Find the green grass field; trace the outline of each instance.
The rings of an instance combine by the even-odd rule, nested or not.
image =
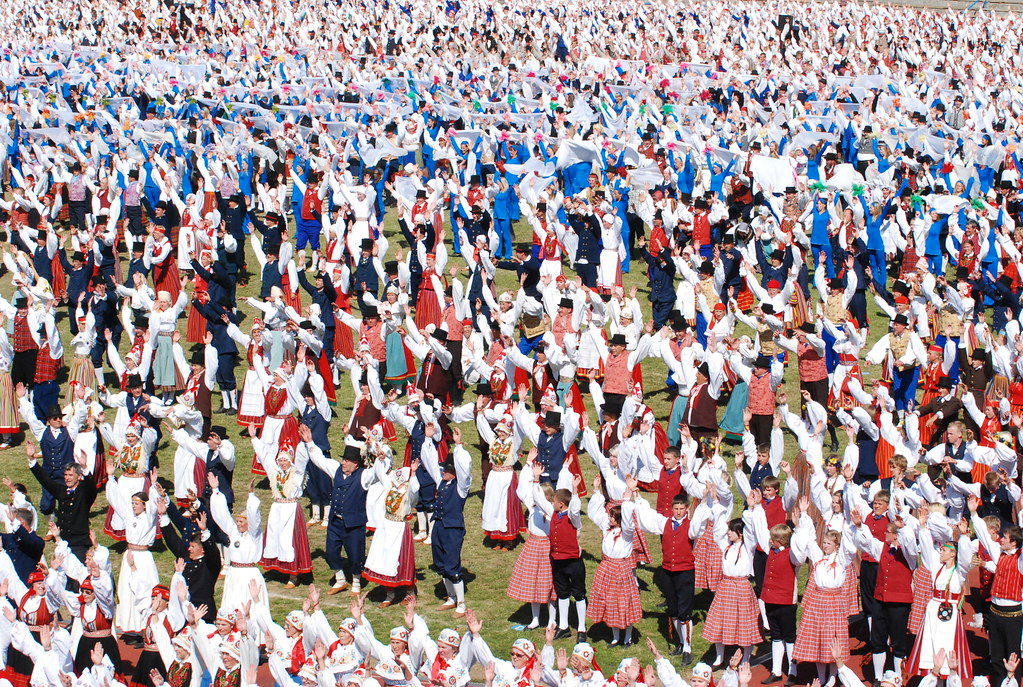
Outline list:
[[[474,457],[474,485],[466,507],[466,535],[462,558],[467,574],[467,603],[484,622],[483,634],[498,657],[505,657],[515,638],[526,635],[539,646],[544,642],[543,628],[531,631],[514,629],[530,621],[529,607],[507,597],[504,592],[518,551],[496,551],[484,545],[481,524],[482,482],[479,476],[479,456],[474,452],[477,436],[473,423],[463,424],[464,442]],[[658,536],[648,536],[652,551],[653,564],[637,571],[645,618],[636,627],[636,645],[626,648],[606,646],[611,633],[601,626],[590,632],[590,641],[596,644],[598,663],[612,671],[622,657],[635,656],[645,663],[653,661],[643,637],[652,637],[663,650],[666,623],[661,596],[653,582],[654,569],[660,561]],[[428,546],[416,545],[420,611],[435,635],[445,626],[465,632],[465,622],[441,608],[443,589],[438,575],[430,569],[431,558]],[[232,417],[214,414],[214,425],[225,425],[238,453],[233,487],[242,495],[249,486],[252,446]],[[664,384],[667,369],[659,359],[643,362],[647,401],[662,423],[669,414],[671,398]],[[268,578],[273,615],[280,623],[287,612],[301,607],[306,588],[285,589],[283,577],[272,575]],[[27,468],[24,450],[19,446],[0,454],[4,474],[28,485],[32,502],[38,502],[39,487]],[[391,627],[401,623],[402,607],[378,608],[384,590],[368,586],[371,591],[365,612],[382,638]],[[343,445],[342,428],[349,418],[353,400],[350,382],[342,377],[330,438],[337,454]],[[309,528],[315,582],[325,591],[332,572],[324,561],[325,530],[315,525]],[[600,548],[599,530],[584,517],[581,539],[590,580],[596,569]],[[702,639],[702,624],[711,600],[710,592],[698,592],[694,639],[694,662],[713,649]],[[112,547],[114,571],[118,571],[125,544],[112,542],[101,532],[106,505],[105,497],[101,492],[92,518],[101,543]],[[631,273],[624,275],[626,293],[635,285],[649,318],[648,283],[644,263],[633,260]],[[333,626],[348,615],[348,594],[322,596],[322,607]],[[159,450],[164,483],[170,472],[174,448],[166,431]],[[163,581],[168,581],[173,569],[173,556],[159,543],[157,559]],[[391,210],[384,226],[394,248],[407,249]],[[798,398],[798,376],[793,366],[787,371],[784,388],[792,399]],[[517,289],[514,273],[498,270],[497,291]],[[258,294],[258,273],[238,293],[238,301]],[[587,485],[597,470],[585,453],[580,456]],[[786,433],[786,459],[793,460],[797,449],[793,437]],[[270,502],[265,483],[259,490],[265,518]],[[66,346],[70,339],[67,320],[58,322]],[[522,222],[517,228],[518,239],[527,240],[529,227]],[[872,332],[871,342],[886,329],[881,319]],[[404,449],[405,433],[400,428],[395,453]],[[9,277],[3,279],[4,294],[13,291]],[[570,650],[573,638],[556,643]],[[253,314],[249,312],[241,328],[246,331]],[[473,676],[482,679],[482,669],[474,667]],[[179,328],[184,334],[186,319],[180,319]],[[878,316],[871,299],[871,318]],[[249,266],[258,265],[250,253]],[[874,370],[864,368],[864,374],[869,377]],[[725,448],[727,461],[733,449]],[[463,262],[453,256],[453,265]],[[46,529],[43,517],[39,528]]]

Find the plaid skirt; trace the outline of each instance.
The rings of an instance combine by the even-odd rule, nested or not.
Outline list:
[[[612,628],[624,629],[641,620],[643,616],[638,586],[634,573],[633,558],[603,558],[598,566],[591,585],[587,602],[587,618],[596,623],[602,623]]]
[[[933,577],[931,571],[922,565],[917,565],[912,577],[913,599],[908,625],[909,633],[918,634],[923,624],[927,606],[933,595]]]
[[[751,584],[747,578],[725,576],[719,581],[703,629],[703,637],[709,642],[715,642],[743,647],[752,646],[761,642],[763,638],[759,627],[759,605]]]
[[[516,559],[506,592],[508,597],[524,603],[547,603],[555,599],[550,558],[550,541],[548,537],[530,534]]]
[[[837,638],[844,651],[841,657],[845,660],[849,659],[848,608],[843,588],[823,589],[815,585],[808,585],[802,601],[803,611],[798,628],[796,641],[792,658],[798,662],[833,663],[834,659],[831,653],[831,642]]]
[[[712,528],[708,527],[698,539],[694,548],[695,570],[695,587],[715,591],[722,576],[721,568],[722,552],[719,546],[714,541]]]

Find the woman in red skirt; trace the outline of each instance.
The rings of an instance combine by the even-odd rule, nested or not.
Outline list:
[[[716,656],[713,666],[718,667],[724,663],[726,645],[733,645],[742,648],[744,662],[748,661],[752,647],[763,640],[759,625],[759,603],[749,579],[753,574],[753,564],[752,551],[756,544],[752,526],[747,530],[742,519],[732,519],[728,524],[725,536],[716,542],[722,553],[722,577],[717,586],[703,629],[704,639],[715,644]],[[750,494],[750,505],[755,508],[760,502],[759,492],[753,490]],[[744,519],[752,516],[751,510],[746,512]]]
[[[835,530],[827,530],[818,546],[813,520],[808,514],[809,502],[805,499],[800,501],[800,515],[793,541],[793,549],[805,552],[811,567],[802,603],[803,612],[799,624],[793,655],[795,661],[815,663],[820,684],[827,684],[830,675],[837,675],[836,659],[831,650],[833,640],[841,651],[837,660],[843,661],[849,657],[848,617],[849,611],[848,597],[844,589],[856,549],[852,541],[853,536],[847,527],[848,537]],[[854,510],[853,525],[858,526],[857,519],[862,524],[862,518]]]
[[[694,557],[696,562],[695,575],[695,587],[715,591],[722,575],[722,550],[715,542],[715,536],[725,536],[728,515],[731,511],[730,504],[726,513],[724,507],[712,497],[708,501],[707,498],[694,509],[693,522],[697,524],[699,533],[694,546]]]
[[[426,255],[425,265],[421,280],[416,305],[415,324],[422,331],[429,323],[440,328],[442,321],[442,310],[441,305],[444,292],[444,285],[441,277],[444,264],[438,264],[436,254],[431,252]]]
[[[530,604],[532,619],[527,629],[536,629],[540,624],[540,610],[543,603],[548,605],[549,624],[556,623],[556,609],[550,557],[549,523],[540,509],[535,507],[533,496],[533,473],[531,465],[527,465],[520,470],[517,495],[529,514],[526,520],[528,537],[515,562],[506,593],[511,599]],[[553,499],[554,489],[550,483],[543,483],[541,487],[549,502]]]
[[[593,623],[603,623],[612,629],[612,646],[619,645],[628,646],[632,644],[632,625],[642,619],[642,610],[632,555],[633,541],[635,532],[632,500],[634,493],[632,487],[624,493],[622,506],[605,509],[605,498],[601,489],[601,479],[599,475],[594,478],[594,492],[588,503],[587,515],[602,531],[602,557],[590,587],[586,615]],[[624,639],[620,634],[624,628]]]

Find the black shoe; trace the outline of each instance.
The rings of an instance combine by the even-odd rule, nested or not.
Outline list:
[[[790,674],[787,678],[785,683],[786,687],[790,687],[794,685],[798,684],[798,680],[797,675]]]
[[[566,628],[564,629],[559,629],[554,636],[555,640],[565,639],[571,636],[571,631]]]
[[[684,651],[680,660],[680,665],[684,667],[690,665],[692,662],[692,655],[690,651]]]
[[[760,682],[765,685],[779,683],[783,678],[779,675],[771,674]]]
[[[577,643],[584,643],[588,641],[588,636],[586,631],[579,631],[577,634]]]
[[[669,653],[670,656],[682,656],[684,652],[683,645],[678,645],[673,649]]]

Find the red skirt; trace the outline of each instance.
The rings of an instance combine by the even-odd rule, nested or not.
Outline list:
[[[51,285],[54,296],[59,299],[64,298],[67,294],[67,280],[65,271],[58,255],[55,255],[51,261],[51,268],[53,276]]]
[[[759,643],[763,639],[759,626],[759,604],[749,580],[745,578],[724,576],[718,584],[703,629],[703,637],[708,641],[743,647],[748,647]]]
[[[508,597],[524,603],[545,603],[553,601],[556,597],[554,591],[550,558],[550,541],[548,537],[530,534],[516,559],[506,592]]]
[[[848,608],[842,588],[830,589],[822,589],[815,585],[808,585],[802,600],[803,611],[797,633],[797,637],[792,658],[796,661],[829,664],[834,662],[831,650],[831,642],[836,639],[842,648],[842,660],[849,659]]]
[[[334,353],[338,354],[347,359],[351,359],[355,358],[355,351],[353,339],[354,333],[350,327],[344,326],[338,326],[335,331],[334,344]]]
[[[307,526],[304,514],[304,510],[298,503],[296,507],[293,535],[294,560],[289,562],[282,562],[277,559],[261,558],[260,565],[267,571],[275,571],[289,575],[298,575],[312,572],[312,561],[307,532]],[[264,542],[266,536],[264,530]]]
[[[336,392],[329,360],[327,358],[326,353],[322,351],[317,361],[317,369],[324,383],[324,391],[329,403],[336,403]]]
[[[695,568],[695,586],[704,589],[715,591],[722,576],[721,568],[722,556],[722,551],[713,539],[713,529],[709,525],[698,539],[694,548]]]
[[[602,623],[612,628],[624,629],[641,620],[643,616],[638,586],[635,578],[632,558],[612,558],[604,557],[599,564],[591,584],[586,611],[587,618],[596,623]]]
[[[933,580],[931,572],[924,565],[917,565],[912,577],[913,599],[908,625],[909,632],[915,635],[919,633],[923,623],[927,605],[933,594]]]
[[[440,327],[442,319],[442,313],[439,298],[437,294],[432,287],[428,288],[424,285],[428,283],[425,279],[421,288],[416,306],[415,323],[421,332],[428,324],[432,324],[436,327]]]
[[[186,342],[194,344],[199,344],[204,343],[205,337],[208,330],[208,324],[205,318],[195,309],[194,305],[190,304],[188,310],[188,315],[186,331]]]
[[[23,675],[14,671],[13,669],[7,667],[0,671],[0,677],[8,680],[13,687],[30,687],[30,681],[31,677],[27,675]]]
[[[176,302],[181,291],[180,277],[176,260],[172,256],[168,256],[163,262],[153,267],[153,277],[156,291],[167,291],[170,296],[172,305]]]
[[[508,487],[507,508],[506,517],[507,525],[506,530],[500,532],[490,531],[485,531],[485,535],[491,539],[501,541],[513,541],[523,532],[527,531],[526,522],[523,507],[517,495],[518,476],[513,472],[512,479]]]
[[[859,609],[859,575],[857,567],[858,563],[854,561],[847,567],[845,583],[843,585],[842,589],[844,593],[846,602],[846,614],[850,616],[856,614]],[[808,581],[812,582],[812,576],[810,576]]]
[[[363,578],[383,586],[395,588],[414,585],[416,580],[415,552],[411,529],[406,522],[402,540],[397,571],[395,576],[386,576],[378,574],[367,568],[363,570]]]
[[[890,459],[894,456],[894,447],[888,442],[880,437],[877,442],[877,447],[875,457],[879,475],[879,479],[886,479],[891,477],[891,467],[889,463]]]

